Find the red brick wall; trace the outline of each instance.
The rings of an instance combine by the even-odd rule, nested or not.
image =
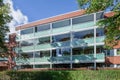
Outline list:
[[[109,57],[106,57],[105,62],[108,64],[120,64],[120,56],[113,56]]]

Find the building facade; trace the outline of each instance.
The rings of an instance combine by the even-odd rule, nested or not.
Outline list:
[[[20,68],[68,68],[93,67],[119,67],[119,62],[115,64],[108,61],[112,60],[107,56],[116,56],[120,54],[117,54],[117,49],[109,50],[104,49],[103,45],[104,47],[105,32],[103,28],[104,27],[100,27],[96,26],[96,22],[105,17],[106,16],[104,15],[109,16],[109,14],[104,14],[104,12],[100,12],[89,14],[83,14],[86,12],[83,10],[80,10],[76,11],[60,15],[41,20],[23,25],[16,27],[17,35],[16,40],[18,43],[18,44],[15,50],[18,55],[25,55],[28,57],[25,59],[16,59],[17,67]]]

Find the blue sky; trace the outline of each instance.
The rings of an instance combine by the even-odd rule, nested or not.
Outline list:
[[[78,9],[77,1],[75,0],[13,0],[13,4],[15,5],[13,5],[15,9],[19,9],[22,13],[23,14],[27,16],[28,17],[28,21],[30,22],[38,20],[45,18],[46,18],[57,15],[72,11],[74,11]]]

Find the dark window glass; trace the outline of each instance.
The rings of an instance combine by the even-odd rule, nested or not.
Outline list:
[[[27,53],[21,53],[21,55],[27,59],[27,58],[30,59],[28,58],[33,58],[33,52],[29,52]]]
[[[21,35],[33,33],[33,28],[28,28],[30,29],[26,29],[21,31]]]
[[[76,24],[83,23],[90,21],[94,21],[94,15],[92,14],[90,15],[84,16],[80,17],[82,16],[75,18],[72,19],[72,24]]]
[[[66,20],[62,21],[56,22],[52,24],[52,28],[57,28],[67,26],[71,25],[70,24],[70,20]]]
[[[43,64],[39,65],[35,65],[35,68],[50,68],[50,65],[48,64]]]
[[[28,40],[26,41],[21,41],[21,47],[26,46],[32,46],[34,42],[34,40]]]
[[[89,30],[85,31],[77,32],[73,33],[73,39],[81,39],[90,38],[94,37],[94,30]]]
[[[50,28],[50,24],[46,24],[44,25],[40,25],[36,27],[36,32],[40,31],[49,30]]]
[[[100,13],[96,13],[96,20],[98,20],[104,18],[104,13],[102,12],[98,12]]]
[[[50,57],[50,51],[41,51],[39,52],[35,52],[35,57],[38,58],[46,57]]]
[[[37,45],[41,44],[50,43],[50,37],[42,37],[44,38],[40,38],[36,39],[35,44],[39,44]]]
[[[64,34],[60,35],[52,36],[52,42],[59,42],[66,41],[70,40],[70,34]]]
[[[106,35],[104,33],[104,29],[102,28],[97,28],[96,35],[97,37],[102,36]]]

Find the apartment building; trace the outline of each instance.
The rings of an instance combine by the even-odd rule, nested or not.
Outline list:
[[[17,35],[16,40],[18,43],[18,44],[15,50],[18,55],[25,55],[28,57],[25,59],[16,59],[18,69],[19,68],[73,68],[88,67],[86,68],[93,67],[118,67],[120,66],[119,64],[120,62],[113,64],[115,63],[111,63],[108,61],[112,60],[111,57],[118,56],[117,51],[120,51],[116,49],[111,50],[107,50],[102,46],[104,46],[105,32],[103,28],[104,27],[100,27],[96,26],[96,22],[102,19],[106,16],[110,16],[112,14],[108,13],[100,12],[89,14],[85,14],[85,11],[83,10],[78,10],[76,11],[67,13],[44,19],[26,24],[16,27]],[[107,64],[106,61],[106,56],[107,58]]]

